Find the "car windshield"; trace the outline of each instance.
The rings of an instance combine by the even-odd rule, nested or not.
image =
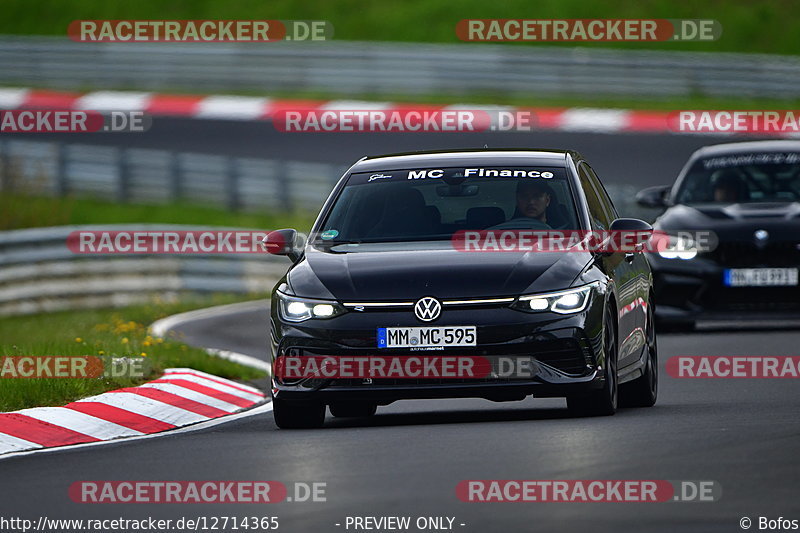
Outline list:
[[[677,203],[686,204],[715,203],[793,202],[800,201],[800,153],[768,152],[770,153],[743,153],[700,159],[694,163],[682,182],[676,198]]]
[[[576,212],[565,169],[556,167],[484,167],[399,170],[352,174],[316,236],[323,242],[343,243],[398,242],[434,240],[449,240],[455,232],[462,230],[512,229],[578,229]]]

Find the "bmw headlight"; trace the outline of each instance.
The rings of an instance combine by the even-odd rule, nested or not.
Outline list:
[[[592,291],[599,287],[599,282],[595,282],[581,287],[556,292],[526,295],[521,296],[511,305],[515,309],[528,312],[536,312],[549,311],[561,314],[567,314],[576,313],[584,310],[588,305]]]
[[[301,322],[312,318],[321,319],[331,318],[339,315],[345,312],[345,308],[335,301],[325,300],[318,300],[294,297],[277,292],[280,314],[283,319],[292,322]]]
[[[658,251],[658,255],[664,259],[680,259],[687,260],[695,258],[697,255],[698,251],[694,241],[690,238],[685,236],[678,237],[670,236],[665,248],[665,249]]]

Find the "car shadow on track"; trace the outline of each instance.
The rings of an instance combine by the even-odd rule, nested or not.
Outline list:
[[[325,428],[347,428],[393,426],[426,425],[505,422],[516,421],[576,420],[581,419],[585,420],[598,419],[607,417],[577,417],[572,415],[566,408],[512,409],[495,409],[423,412],[393,413],[378,414],[372,417],[364,418],[334,418],[330,416],[326,417]],[[627,411],[634,412],[634,409],[620,409],[615,416],[624,416]]]
[[[785,331],[800,330],[800,320],[783,320],[769,321],[759,320],[757,321],[716,321],[700,322],[693,328],[685,328],[663,327],[657,330],[659,337],[663,336],[667,337],[676,335],[695,334],[735,332],[742,332],[753,333],[775,331]]]

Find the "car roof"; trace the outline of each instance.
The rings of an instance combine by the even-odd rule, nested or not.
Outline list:
[[[474,165],[492,165],[563,166],[569,153],[574,159],[582,159],[578,153],[570,150],[493,149],[484,149],[480,150],[452,150],[413,152],[366,157],[355,164],[351,172],[362,172],[419,168]]]
[[[704,157],[754,152],[757,151],[765,152],[800,151],[800,141],[786,140],[765,140],[761,141],[752,141],[728,143],[706,146],[699,149],[694,153],[692,159]]]

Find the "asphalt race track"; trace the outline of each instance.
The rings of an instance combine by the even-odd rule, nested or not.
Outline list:
[[[659,403],[651,409],[623,409],[611,418],[571,418],[562,399],[499,403],[477,400],[407,401],[384,407],[369,421],[346,421],[329,417],[323,430],[283,431],[276,429],[270,412],[193,433],[0,460],[0,492],[4,508],[23,518],[120,518],[224,516],[278,516],[281,532],[343,532],[346,516],[455,516],[454,530],[468,532],[534,531],[741,532],[739,520],[747,515],[757,531],[759,517],[800,519],[799,463],[800,439],[798,379],[674,379],[664,373],[665,360],[676,355],[798,355],[799,330],[787,328],[749,329],[736,328],[659,335],[661,372]],[[157,118],[148,134],[37,135],[35,140],[58,139],[67,142],[120,145],[271,158],[279,157],[348,164],[366,154],[455,147],[553,147],[578,149],[588,157],[605,182],[646,186],[671,182],[690,153],[699,146],[726,140],[722,137],[554,132],[474,134],[281,134],[270,123]],[[712,503],[463,503],[455,497],[458,481],[473,479],[591,479],[714,480],[722,486],[722,499]],[[296,482],[326,482],[327,502],[265,505],[94,505],[73,503],[67,487],[79,480],[277,480],[289,486]],[[265,309],[201,319],[178,328],[189,344],[226,349],[266,358],[267,317]]]
[[[797,421],[800,404],[796,379],[731,380],[677,380],[664,374],[664,361],[674,355],[795,355],[798,336],[796,330],[777,328],[660,335],[661,385],[659,403],[651,409],[622,409],[614,417],[570,418],[562,399],[499,403],[477,400],[407,401],[380,408],[377,416],[367,421],[346,421],[329,417],[323,430],[278,431],[269,412],[190,434],[0,460],[0,488],[4,508],[34,520],[44,513],[50,518],[178,518],[182,516],[279,516],[281,531],[344,531],[346,516],[455,516],[455,531],[704,531],[741,531],[738,520],[747,515],[757,523],[757,517],[800,517],[797,487],[800,438]],[[456,499],[455,484],[466,479],[630,479],[713,480],[722,485],[722,498],[715,503],[465,503]],[[133,480],[278,480],[289,486],[296,482],[326,482],[327,502],[266,505],[97,505],[72,503],[66,491],[77,480]],[[265,357],[266,303],[263,309],[235,312],[181,325],[176,329],[190,344],[213,345]]]

